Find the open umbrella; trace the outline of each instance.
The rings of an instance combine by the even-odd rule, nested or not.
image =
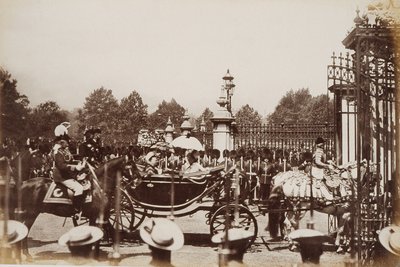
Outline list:
[[[190,137],[184,136],[179,136],[172,141],[171,144],[174,147],[179,147],[185,149],[191,149],[199,151],[204,151],[203,146],[199,140],[197,138],[189,136]]]

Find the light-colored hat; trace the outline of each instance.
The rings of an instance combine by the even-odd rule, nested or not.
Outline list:
[[[70,126],[66,127],[65,125],[61,124],[57,126],[56,127],[54,131],[54,133],[56,137],[59,136],[63,135],[68,134],[68,127]]]
[[[315,244],[321,244],[325,242],[329,242],[333,240],[328,236],[316,230],[312,229],[299,229],[294,231],[289,234],[289,238],[300,243]]]
[[[94,243],[99,240],[103,237],[103,233],[101,229],[97,227],[93,226],[82,225],[73,228],[66,233],[61,236],[58,241],[59,245],[66,246],[64,245],[73,246],[81,246],[90,244]]]
[[[61,125],[63,125],[68,129],[71,125],[71,123],[66,121],[64,122],[62,122]]]
[[[23,239],[28,235],[28,229],[23,223],[13,220],[8,220],[7,223],[7,234],[6,232],[7,243],[10,244],[10,245],[22,240]],[[4,228],[4,221],[0,221],[0,240],[5,235]]]
[[[400,256],[400,227],[398,226],[392,225],[382,229],[379,234],[379,240],[383,247],[384,247],[390,252],[398,256]]]
[[[251,238],[254,234],[252,232],[244,230],[240,228],[232,228],[228,230],[228,240],[231,241],[247,240]],[[225,242],[226,234],[225,230],[214,235],[211,240],[214,243],[219,244]]]
[[[157,156],[157,153],[153,151],[150,151],[145,157],[145,161],[148,163],[150,163],[151,158]]]
[[[179,249],[183,246],[184,242],[184,236],[182,231],[177,224],[170,220],[165,218],[152,218],[144,223],[140,229],[140,235],[143,241],[149,245],[157,248],[170,251]]]

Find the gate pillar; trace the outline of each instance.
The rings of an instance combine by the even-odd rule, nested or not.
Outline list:
[[[220,160],[223,156],[223,152],[226,148],[229,151],[233,149],[233,139],[231,135],[232,131],[231,129],[232,123],[235,119],[232,116],[227,110],[225,106],[221,106],[219,99],[216,103],[220,104],[220,109],[215,113],[214,117],[210,119],[213,124],[213,149],[217,149],[221,152]]]
[[[231,150],[234,148],[233,139],[233,126],[232,124],[235,120],[232,114],[231,105],[231,99],[233,95],[233,90],[235,86],[232,82],[233,78],[230,74],[228,69],[226,76],[222,77],[225,83],[221,88],[221,95],[217,101],[219,108],[215,113],[214,117],[210,119],[213,124],[213,149],[217,149],[221,152],[220,155],[220,160],[222,160],[224,150]]]

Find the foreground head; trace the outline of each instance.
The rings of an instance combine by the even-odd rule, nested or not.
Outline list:
[[[73,228],[69,231],[60,237],[58,243],[63,246],[67,245],[73,257],[84,257],[86,258],[91,257],[91,253],[93,248],[93,245],[103,237],[103,233],[101,229],[97,227],[91,226],[81,225],[83,226],[78,226]]]
[[[226,231],[215,234],[211,239],[213,243],[221,245],[226,243],[226,237],[227,237],[230,252],[228,256],[228,261],[236,261],[242,263],[244,255],[249,244],[250,240],[253,236],[253,233],[242,229],[236,228],[232,228],[228,230],[228,234]]]
[[[140,230],[140,235],[143,241],[150,246],[158,249],[170,251],[177,250],[183,246],[184,242],[184,238],[183,233],[177,224],[172,221],[165,218],[152,218],[144,223]]]
[[[6,237],[5,238],[8,245],[11,245],[20,241],[25,238],[28,234],[28,229],[23,223],[13,220],[9,220],[5,221],[0,221],[0,238]],[[4,231],[4,227],[6,223],[7,225],[7,230],[6,234]]]
[[[311,229],[301,229],[293,231],[289,234],[289,238],[299,243],[300,251],[301,256],[304,263],[308,263],[319,264],[320,258],[323,252],[322,247],[322,243],[331,241],[331,238],[325,235],[318,231]]]
[[[382,229],[379,234],[379,240],[382,245],[386,250],[395,255],[400,257],[400,227],[395,225],[391,225]]]

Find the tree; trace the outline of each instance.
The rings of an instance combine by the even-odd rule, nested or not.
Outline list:
[[[273,113],[268,116],[268,121],[272,123],[306,123],[306,117],[303,111],[306,109],[312,98],[311,93],[310,95],[309,89],[303,89],[305,88],[295,91],[291,90],[283,97],[281,99],[278,105]]]
[[[63,122],[68,120],[66,112],[61,110],[57,103],[53,101],[47,101],[36,106],[32,111],[30,115],[29,124],[30,131],[32,136],[41,136],[50,138],[54,138],[54,130],[56,126]]]
[[[118,123],[117,118],[119,107],[117,99],[113,95],[111,90],[102,87],[94,90],[86,99],[83,109],[79,110],[78,115],[79,125],[79,131],[82,135],[82,133],[86,127],[93,127],[100,128],[102,132],[102,139],[106,141],[112,141]]]
[[[253,125],[257,124],[261,124],[261,115],[255,110],[247,104],[243,106],[242,106],[235,115],[237,125],[241,125],[249,124]]]
[[[323,123],[327,122],[329,123],[333,123],[334,117],[334,110],[333,101],[328,99],[328,95],[320,95],[315,97],[314,97],[310,100],[308,104],[304,109],[305,118],[304,119],[306,123]]]
[[[208,108],[206,108],[202,113],[199,118],[196,119],[196,124],[199,130],[200,130],[200,125],[204,117],[204,119],[206,130],[206,132],[211,131],[213,128],[213,124],[211,121],[211,117],[212,119],[214,115],[212,111]]]
[[[19,93],[17,90],[17,82],[15,79],[11,79],[11,74],[6,71],[0,67],[0,89],[1,93],[0,98],[0,109],[1,113],[0,128],[0,139],[7,137],[15,139],[20,140],[26,137],[27,127],[27,122],[29,110],[28,106],[29,102],[28,98],[24,95]]]
[[[177,103],[175,99],[171,99],[171,101],[167,103],[164,99],[161,104],[158,105],[158,109],[148,117],[148,126],[151,131],[158,128],[165,129],[169,117],[175,128],[178,131],[180,126],[183,121],[183,117],[185,113],[185,109]]]
[[[148,113],[147,110],[147,105],[143,104],[142,99],[138,92],[134,91],[127,97],[122,99],[119,107],[118,116],[118,127],[120,136],[122,140],[136,139],[140,129],[146,127]]]

